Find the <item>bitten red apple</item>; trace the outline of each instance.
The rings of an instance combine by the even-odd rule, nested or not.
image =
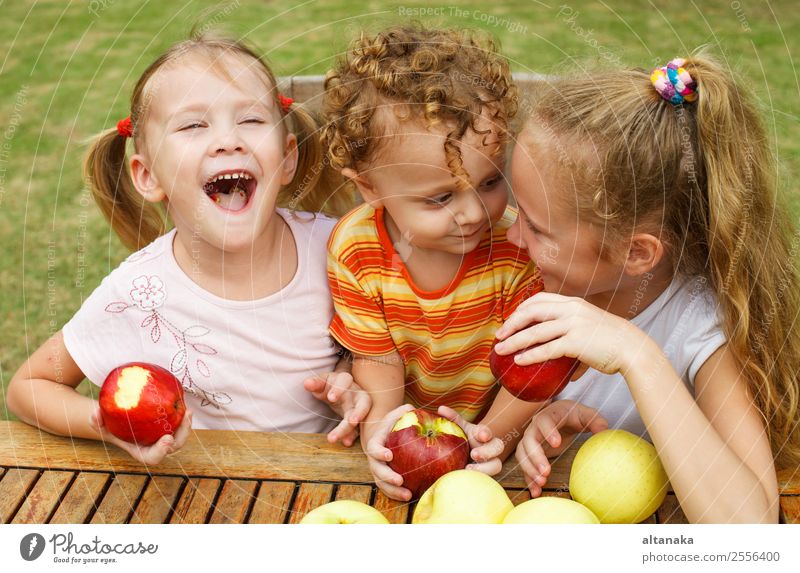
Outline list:
[[[493,374],[500,382],[502,386],[517,398],[527,401],[535,402],[549,399],[560,393],[569,382],[571,377],[580,364],[577,359],[569,357],[563,357],[525,366],[521,366],[515,363],[514,356],[526,350],[522,350],[510,355],[500,355],[496,353],[494,347],[499,342],[495,340],[489,359],[490,368]],[[529,348],[535,348],[538,344]]]
[[[166,434],[173,434],[179,426],[185,414],[184,394],[182,385],[168,370],[156,365],[138,362],[131,362],[113,369],[106,378],[99,394],[99,403],[104,425],[113,435],[127,442],[134,442],[141,445],[150,445]]]
[[[410,489],[415,499],[418,497],[441,476],[451,471],[462,469],[466,466],[469,458],[469,442],[463,430],[454,422],[421,409],[417,409],[406,413],[397,421],[387,439],[386,446],[392,451],[393,457],[389,464],[390,468],[403,476],[403,487]]]

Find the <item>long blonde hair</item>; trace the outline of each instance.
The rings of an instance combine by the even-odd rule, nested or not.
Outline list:
[[[657,223],[676,272],[706,277],[716,294],[724,316],[724,328],[730,348],[738,360],[755,401],[765,418],[774,454],[779,465],[800,465],[800,334],[800,281],[797,264],[800,235],[788,217],[788,207],[777,187],[774,161],[760,115],[748,91],[737,85],[730,72],[708,55],[700,54],[687,59],[684,66],[698,84],[698,100],[674,106],[656,93],[646,70],[593,70],[592,77],[565,77],[552,81],[533,103],[530,130],[547,134],[549,143],[592,150],[571,154],[568,161],[585,163],[570,172],[577,178],[576,199],[581,216],[602,226],[606,234],[606,244],[630,234],[637,225]]]
[[[100,134],[91,144],[84,162],[84,175],[89,183],[96,202],[114,230],[127,247],[136,250],[148,244],[167,230],[166,215],[161,208],[144,200],[135,188],[127,166],[126,155],[126,140],[115,128]],[[352,198],[332,190],[320,180],[324,156],[319,139],[318,125],[314,118],[300,106],[292,105],[285,117],[282,127],[296,135],[298,142],[298,165],[292,182],[281,190],[276,203],[291,209],[325,213],[336,216],[343,214],[351,205]],[[276,78],[267,64],[254,50],[237,40],[208,33],[197,34],[193,32],[189,39],[175,44],[155,60],[143,73],[135,85],[131,99],[131,117],[134,145],[141,149],[143,126],[149,107],[147,83],[163,66],[173,63],[187,54],[201,53],[215,62],[223,54],[231,54],[254,61],[257,69],[263,72],[271,87],[275,105],[280,106]],[[337,184],[327,174],[326,182],[333,185]]]

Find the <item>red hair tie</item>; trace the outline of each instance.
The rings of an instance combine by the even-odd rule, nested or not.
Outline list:
[[[118,134],[125,138],[132,137],[133,133],[133,128],[130,115],[117,123],[117,130]]]
[[[288,114],[290,106],[294,103],[294,100],[281,94],[278,94],[278,98],[283,114]]]

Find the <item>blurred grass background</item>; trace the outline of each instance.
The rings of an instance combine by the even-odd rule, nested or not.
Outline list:
[[[4,398],[6,384],[28,355],[66,322],[107,273],[127,255],[95,207],[82,181],[80,165],[86,139],[127,115],[130,92],[141,71],[167,46],[185,37],[193,24],[221,28],[247,39],[267,55],[278,75],[323,74],[357,31],[415,19],[426,24],[481,28],[497,37],[514,70],[552,74],[576,64],[594,61],[650,68],[706,44],[748,84],[761,100],[771,142],[778,156],[780,175],[796,221],[800,212],[800,193],[797,182],[800,171],[800,84],[793,60],[800,49],[800,11],[793,0],[763,2],[716,0],[681,4],[671,1],[610,0],[605,2],[467,1],[454,3],[359,1],[232,1],[124,2],[118,0],[0,2],[0,233],[0,418],[8,418]]]

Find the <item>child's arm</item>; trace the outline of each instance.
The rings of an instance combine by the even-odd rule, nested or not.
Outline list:
[[[403,405],[405,378],[405,368],[400,354],[396,352],[387,355],[376,357],[355,355],[353,363],[353,376],[356,382],[369,393],[372,401],[372,407],[361,425],[361,445],[368,459],[370,469],[379,488],[392,499],[407,501],[411,499],[411,491],[402,487],[402,476],[389,468],[388,463],[392,458],[392,452],[384,446],[386,439],[394,424],[404,412],[413,408],[409,405]]]
[[[487,426],[493,435],[500,439],[503,444],[503,449],[499,457],[500,462],[504,461],[516,447],[526,426],[533,415],[549,403],[547,402],[526,402],[518,399],[509,393],[505,388],[500,388],[489,410],[481,423]]]
[[[645,423],[685,514],[691,522],[728,523],[778,522],[778,491],[773,459],[761,415],[753,402],[735,359],[725,345],[717,350],[700,369],[695,379],[696,401],[691,395],[657,344],[629,321],[604,311],[581,299],[541,293],[524,302],[498,332],[498,339],[507,339],[498,351],[505,354],[539,343],[543,344],[520,355],[519,364],[529,364],[563,356],[576,357],[593,368],[608,374],[620,373],[625,377],[638,410]],[[524,328],[532,322],[542,322],[535,326]]]
[[[62,332],[58,332],[32,354],[14,375],[9,384],[6,400],[9,410],[25,422],[54,434],[105,441],[116,445],[128,452],[134,458],[149,465],[157,464],[167,455],[176,451],[186,442],[191,426],[191,412],[187,412],[180,427],[173,436],[165,435],[154,444],[146,447],[122,441],[104,429],[99,414],[97,401],[78,393],[75,389],[84,378],[84,374],[72,358],[64,344]]]

